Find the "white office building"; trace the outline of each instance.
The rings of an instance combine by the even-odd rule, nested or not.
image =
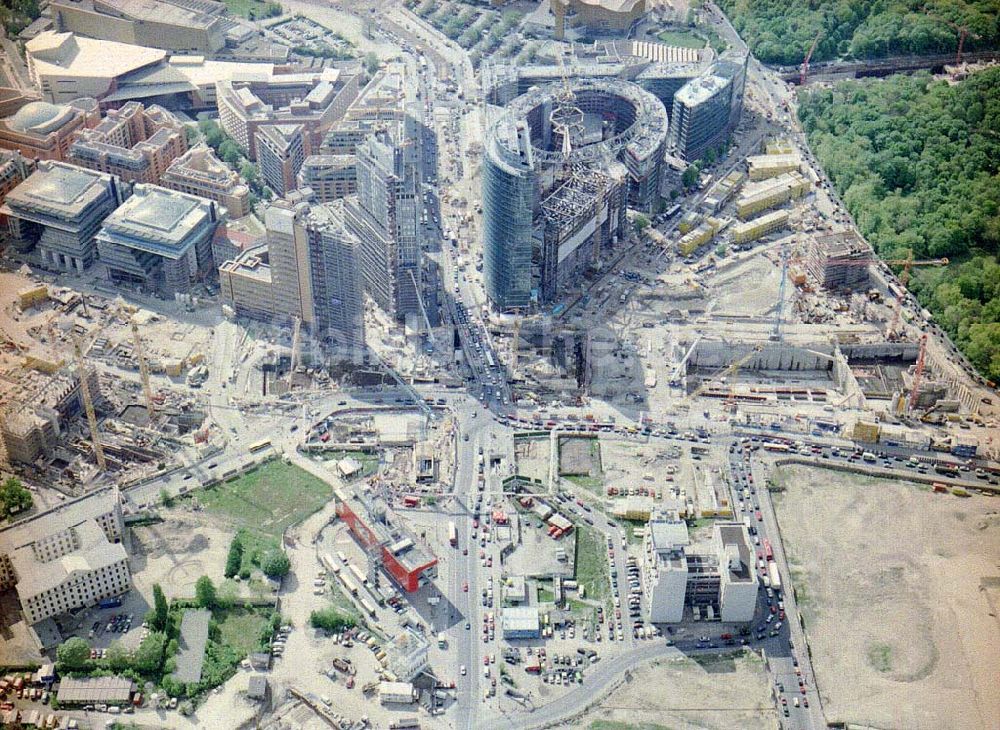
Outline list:
[[[685,548],[690,544],[686,523],[678,517],[676,513],[663,511],[654,514],[649,521],[644,545],[643,588],[648,599],[647,621],[654,623],[668,623],[681,621],[683,617],[688,576],[688,569]]]

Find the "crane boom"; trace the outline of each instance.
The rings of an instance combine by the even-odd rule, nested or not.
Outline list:
[[[79,340],[74,337],[74,353],[76,357],[78,366],[78,376],[80,380],[81,395],[91,434],[94,452],[99,471],[104,471],[107,466],[104,451],[99,439],[98,425],[89,386],[88,377],[89,372],[86,366]]]
[[[708,388],[713,382],[722,378],[728,377],[737,371],[753,357],[763,349],[763,345],[758,345],[745,355],[738,358],[701,383],[698,387],[687,396],[687,399],[693,399],[698,396]]]
[[[921,382],[925,366],[925,360],[928,336],[925,334],[921,337],[920,344],[920,348],[916,364],[909,402],[909,407],[911,411],[916,407],[920,390]]]
[[[807,79],[810,60],[817,46],[819,40],[822,34],[822,29],[817,33],[805,57],[801,68],[800,79],[800,85],[805,85]]]
[[[291,356],[287,382],[289,390],[291,389],[292,381],[295,370],[298,365],[301,330],[301,318],[296,316],[294,320],[293,332],[291,348]]]
[[[152,389],[150,384],[148,364],[145,357],[140,336],[138,324],[133,319],[131,326],[136,357],[138,361],[143,388],[147,406],[148,416],[151,418],[155,410]]]

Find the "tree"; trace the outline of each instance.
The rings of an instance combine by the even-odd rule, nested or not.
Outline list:
[[[235,576],[239,573],[242,564],[243,554],[243,546],[238,532],[234,537],[231,543],[224,572],[225,578],[231,578]]]
[[[162,505],[166,508],[171,508],[174,504],[174,499],[166,488],[160,489],[160,500]]]
[[[168,640],[166,634],[161,632],[151,632],[142,642],[134,654],[133,665],[136,670],[145,675],[151,675],[159,671],[163,664],[165,648]]]
[[[86,641],[80,637],[72,637],[58,646],[56,654],[57,661],[67,669],[76,670],[84,668],[90,660],[90,647]]]
[[[280,578],[285,576],[290,570],[290,560],[283,550],[278,548],[268,552],[261,562],[261,568],[265,574],[272,578]]]
[[[366,72],[369,76],[373,76],[378,70],[380,66],[380,62],[378,56],[373,52],[368,52],[364,57],[363,61]]]
[[[637,214],[633,221],[634,230],[640,235],[644,230],[650,226],[650,222],[649,218],[642,214]]]
[[[225,139],[220,145],[218,149],[218,154],[222,160],[232,167],[234,167],[242,160],[242,153],[238,145],[233,141],[229,139]]]
[[[317,611],[313,611],[310,615],[310,625],[315,628],[325,630],[331,632],[338,632],[355,625],[355,621],[352,617],[342,614],[332,607]]]
[[[30,508],[33,502],[31,492],[23,487],[22,483],[16,477],[10,477],[0,484],[0,508],[3,516],[12,515]]]
[[[119,641],[114,641],[109,647],[105,658],[109,669],[116,672],[120,672],[129,668],[132,663],[132,657],[131,652],[124,647]]]
[[[169,610],[168,604],[161,586],[158,584],[153,584],[153,592],[154,606],[152,615],[151,628],[157,631],[163,631],[166,627]]]
[[[256,166],[248,160],[247,160],[240,164],[240,174],[247,183],[252,186],[258,182],[258,171]]]
[[[682,175],[682,183],[685,188],[689,188],[695,185],[698,179],[699,170],[693,165],[686,168]]]
[[[208,576],[203,575],[197,581],[195,586],[196,600],[198,606],[211,609],[216,606],[217,600],[216,588],[214,584]]]

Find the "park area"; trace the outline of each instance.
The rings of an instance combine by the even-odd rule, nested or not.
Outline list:
[[[197,493],[194,497],[203,509],[225,520],[234,531],[242,529],[250,533],[279,538],[288,526],[296,524],[320,508],[332,498],[332,490],[328,484],[299,467],[275,459],[250,472],[206,490]]]
[[[927,485],[873,479],[869,477],[795,466],[779,470],[776,481],[786,486],[774,499],[798,604],[803,616],[827,720],[880,727],[945,727],[957,730],[1000,727],[1000,696],[995,689],[1000,670],[1000,636],[996,609],[1000,595],[1000,513],[995,499],[977,495],[966,498],[932,492]]]

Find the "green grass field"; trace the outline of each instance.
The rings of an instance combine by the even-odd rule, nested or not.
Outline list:
[[[332,496],[331,486],[299,467],[277,460],[273,460],[258,468],[229,482],[225,482],[199,493],[197,499],[206,510],[220,515],[236,529],[243,528],[249,533],[279,538],[287,527],[297,523],[323,506]]]
[[[259,19],[265,16],[268,5],[270,4],[268,0],[223,0],[229,12],[234,15],[245,18],[249,18],[252,10],[255,17]]]
[[[585,586],[585,598],[602,603],[607,598],[610,588],[610,581],[606,542],[605,538],[596,529],[579,523],[576,528],[577,536],[577,546],[575,570],[575,577],[579,585]]]
[[[705,47],[707,41],[697,35],[688,31],[665,30],[658,35],[658,38],[665,43],[672,46],[678,47],[699,49]]]
[[[240,609],[229,609],[219,625],[221,643],[231,647],[244,656],[260,649],[260,637],[265,625],[268,621],[266,612]]]

